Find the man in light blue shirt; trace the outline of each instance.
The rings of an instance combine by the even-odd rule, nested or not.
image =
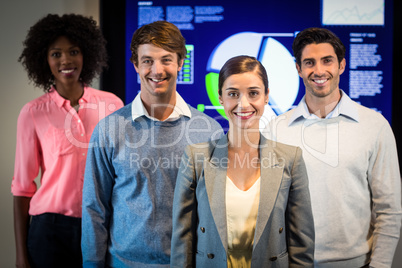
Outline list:
[[[268,137],[280,142],[302,147],[307,170],[315,228],[315,267],[390,267],[400,234],[401,220],[401,189],[399,168],[394,135],[387,120],[379,113],[358,104],[350,99],[339,87],[340,76],[345,71],[345,47],[336,35],[327,29],[309,28],[299,33],[294,40],[293,49],[296,60],[296,68],[305,85],[305,96],[296,108],[283,114],[272,121],[265,133]]]
[[[131,60],[141,80],[141,91],[132,102],[100,122],[95,129],[91,138],[91,147],[88,152],[83,191],[82,240],[83,267],[169,267],[172,222],[171,217],[174,188],[181,157],[187,145],[218,138],[224,131],[216,121],[188,105],[176,91],[177,72],[181,70],[186,53],[185,40],[176,26],[163,20],[140,27],[133,35],[131,46],[132,55]]]

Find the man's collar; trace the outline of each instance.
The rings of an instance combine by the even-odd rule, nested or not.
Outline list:
[[[176,92],[176,104],[174,108],[174,110],[165,121],[168,121],[175,120],[181,116],[185,116],[189,118],[191,118],[191,112],[189,106],[179,94],[180,93]],[[159,120],[149,115],[143,104],[140,96],[141,92],[139,92],[135,98],[132,103],[132,119],[133,121],[142,116],[145,116],[152,120],[156,121],[160,121]]]
[[[339,102],[333,110],[327,115],[326,119],[332,118],[336,117],[340,115],[346,116],[358,122],[358,113],[356,103],[350,99],[350,97],[341,89],[341,98]],[[310,113],[307,106],[304,96],[296,108],[294,109],[289,121],[288,120],[288,125],[290,125],[294,122],[301,117],[303,117],[306,119],[320,119],[315,115]]]

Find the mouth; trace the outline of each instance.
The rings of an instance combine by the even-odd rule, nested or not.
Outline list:
[[[158,78],[160,79],[153,78],[149,78],[149,80],[155,83],[160,83],[168,79],[169,78]]]
[[[248,119],[252,117],[255,112],[253,111],[249,112],[234,112],[234,113],[238,118],[243,119]]]
[[[312,79],[312,81],[319,85],[321,85],[328,81],[330,79],[327,78],[325,79]]]
[[[75,68],[71,68],[73,69],[65,69],[58,71],[64,74],[68,74],[66,75],[73,73],[75,70]]]

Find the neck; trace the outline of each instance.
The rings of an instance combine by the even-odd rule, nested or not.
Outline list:
[[[339,94],[335,94],[323,97],[319,97],[313,96],[312,95],[308,93],[305,95],[305,99],[308,109],[310,113],[314,114],[320,118],[325,118],[328,114],[332,112],[339,102],[341,98],[341,95],[339,90],[338,89]]]
[[[234,150],[251,151],[258,150],[260,138],[260,134],[259,129],[241,129],[239,130],[230,128],[228,132],[229,148],[230,150]]]
[[[162,96],[155,96],[151,99],[144,98],[142,93],[140,96],[141,96],[141,100],[143,104],[149,115],[161,121],[165,120],[171,115],[174,110],[176,103],[176,92],[173,92],[171,95],[167,96],[166,95]]]
[[[84,91],[84,86],[79,82],[75,83],[66,85],[58,83],[56,83],[55,88],[59,95],[66,99],[70,101],[70,105],[73,107],[77,105],[79,100],[82,96]]]

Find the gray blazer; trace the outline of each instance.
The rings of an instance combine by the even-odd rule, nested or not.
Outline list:
[[[313,267],[314,251],[314,228],[306,170],[300,148],[266,140],[261,134],[260,143],[261,173],[260,198],[253,247],[251,267]],[[213,268],[227,267],[227,250],[228,246],[225,196],[228,153],[227,145],[228,139],[224,135],[221,139],[200,144],[191,145],[186,148],[179,171],[174,195],[173,212],[173,225],[171,253],[171,267],[209,267]]]

